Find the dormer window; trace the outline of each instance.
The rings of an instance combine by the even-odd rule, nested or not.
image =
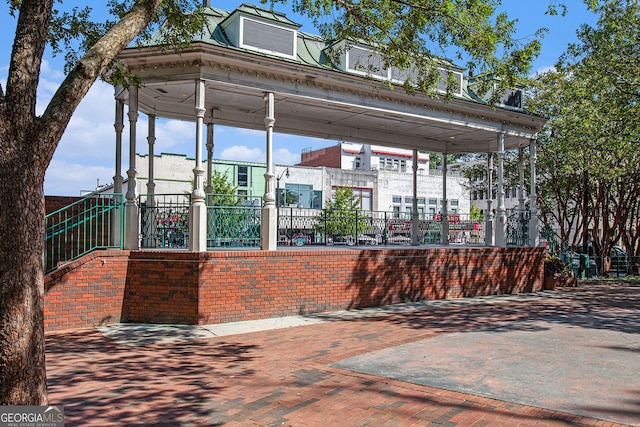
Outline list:
[[[463,76],[462,72],[455,70],[448,70],[439,66],[437,71],[440,75],[440,78],[436,84],[436,89],[442,93],[447,93],[447,87],[449,84],[450,74],[453,80],[452,82],[451,93],[455,95],[462,95],[462,88]],[[411,69],[403,71],[395,67],[391,69],[392,82],[403,84],[409,77],[413,82],[417,81],[417,72]]]
[[[297,31],[300,25],[288,19],[281,13],[246,4],[243,4],[221,22],[220,26],[231,44],[236,47],[292,59],[297,57],[296,47],[297,43]]]
[[[401,70],[396,67],[385,67],[383,55],[365,46],[359,45],[354,45],[345,47],[346,43],[343,41],[329,49],[341,49],[342,53],[340,57],[340,68],[345,71],[392,82],[396,84],[402,84],[410,78],[413,82],[417,81],[417,73],[415,69]],[[449,83],[450,74],[453,78],[451,90],[454,95],[462,95],[463,73],[457,69],[446,69],[442,67],[438,67],[438,71],[440,78],[437,84],[437,90],[446,94]]]
[[[275,25],[274,24],[246,17],[241,17],[240,22],[240,34],[239,47],[247,48],[287,57],[296,58],[296,30]]]
[[[384,68],[384,61],[382,55],[360,46],[352,46],[346,53],[346,60],[347,70],[352,72],[369,76],[381,78],[387,80],[390,78],[390,73],[388,68]]]

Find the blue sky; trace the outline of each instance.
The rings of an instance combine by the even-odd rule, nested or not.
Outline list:
[[[97,184],[107,184],[113,181],[115,159],[114,148],[114,108],[112,87],[102,82],[97,82],[77,109],[58,147],[45,179],[45,194],[50,195],[78,195],[85,191],[94,189]],[[566,17],[544,15],[548,5],[552,0],[503,0],[501,8],[512,18],[517,19],[518,37],[526,39],[543,27],[550,30],[543,40],[541,56],[534,63],[532,73],[550,68],[570,43],[576,41],[576,31],[583,22],[594,26],[596,17],[588,11],[581,0],[564,0],[569,9]],[[265,132],[215,126],[215,158],[262,162],[265,158]],[[155,151],[160,152],[185,154],[189,157],[194,157],[194,124],[186,122],[158,120],[156,134],[158,138]],[[318,148],[333,145],[334,141],[322,140],[278,134],[276,125],[274,139],[274,161],[278,164],[293,164],[299,162],[301,151],[305,148]],[[38,111],[42,111],[62,80],[63,56],[53,57],[46,52],[42,69],[38,98]],[[0,83],[5,86],[11,50],[11,41],[0,44]],[[6,35],[15,27],[15,20],[9,16],[6,1],[0,7],[0,24]],[[138,152],[146,154],[146,117],[142,114],[138,123]],[[303,25],[303,31],[317,33],[304,20],[291,12],[287,5],[278,5],[276,9],[286,13],[289,18]],[[241,4],[242,0],[212,0],[212,6],[231,11]],[[127,134],[125,130],[123,152],[128,153]],[[77,4],[83,6],[89,2],[65,1],[65,5]],[[129,168],[127,164],[123,164],[123,171]]]

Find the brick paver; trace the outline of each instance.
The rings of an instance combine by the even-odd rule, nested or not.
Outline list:
[[[452,332],[473,330],[498,323],[573,313],[584,315],[595,312],[610,314],[617,310],[638,310],[640,287],[590,284],[522,300],[503,301],[488,305],[462,305],[329,322],[292,328],[172,343],[140,346],[123,345],[106,338],[96,328],[47,334],[47,366],[50,403],[64,405],[67,426],[107,426],[142,425],[171,426],[374,426],[616,426],[608,421],[538,408],[338,369],[329,364],[351,357]]]

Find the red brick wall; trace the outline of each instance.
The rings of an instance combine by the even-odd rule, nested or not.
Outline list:
[[[126,322],[195,324],[209,324],[383,305],[420,300],[537,291],[541,289],[543,276],[543,248],[472,248],[452,247],[447,249],[416,248],[359,250],[330,248],[274,251],[237,251],[200,253],[152,251],[145,252],[97,251],[46,277],[45,326],[48,331],[91,326],[103,323]]]
[[[322,166],[334,168],[341,168],[342,153],[342,149],[340,145],[329,147],[302,153],[299,165],[304,166]]]
[[[82,199],[82,197],[62,196],[45,196],[45,208],[46,214],[48,214],[56,211],[76,202]]]
[[[121,321],[136,323],[198,324],[198,294],[199,262],[200,254],[192,252],[166,252],[132,252],[130,257],[124,295],[124,302]]]
[[[71,329],[120,322],[126,278],[129,261],[129,252],[118,250],[104,250],[93,252],[63,266],[45,277],[45,331]]]

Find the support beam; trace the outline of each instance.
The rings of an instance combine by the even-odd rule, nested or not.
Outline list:
[[[205,112],[205,84],[204,80],[197,80],[195,89],[196,95],[195,105],[196,125],[195,152],[194,183],[191,195],[191,199],[189,221],[189,250],[195,252],[206,252],[207,248],[207,209],[205,201],[204,184],[203,185],[204,171],[202,164],[203,136],[203,128]]]
[[[129,135],[129,168],[127,172],[128,179],[127,184],[127,191],[125,197],[125,234],[124,249],[131,250],[139,250],[139,220],[137,198],[137,183],[136,179],[137,175],[136,164],[136,126],[139,114],[138,111],[138,88],[132,85],[129,89],[129,109],[128,116],[130,124]]]
[[[149,159],[148,168],[148,173],[147,192],[148,196],[147,201],[147,206],[155,206],[154,193],[155,195],[154,166],[154,147],[156,139],[155,132],[156,116],[152,115],[148,115],[148,134],[147,138],[148,146],[148,155]]]
[[[531,170],[530,197],[530,206],[531,216],[529,226],[529,246],[536,247],[540,245],[539,227],[539,214],[537,206],[537,194],[536,190],[537,180],[536,168],[537,158],[537,139],[532,139],[530,143],[530,166]]]
[[[506,220],[507,222],[506,213],[505,201],[504,182],[504,161],[505,157],[504,144],[504,139],[505,135],[503,131],[498,134],[498,174],[497,197],[497,219],[496,217],[495,243],[497,247],[506,247],[507,244],[506,239]]]
[[[273,149],[273,129],[275,124],[274,99],[274,94],[271,92],[267,92],[264,97],[265,103],[265,117],[264,121],[266,130],[266,163],[265,184],[264,204],[261,215],[261,249],[273,251],[277,249],[277,210],[275,202],[275,178],[272,155]]]
[[[448,210],[447,187],[447,157],[446,153],[442,153],[443,163],[443,198],[442,202],[441,235],[441,242],[444,246],[449,244],[449,227]]]
[[[487,155],[487,178],[486,182],[487,186],[487,206],[485,228],[485,244],[488,246],[495,246],[494,222],[493,201],[493,153],[489,152]]]
[[[420,219],[419,217],[417,200],[418,198],[417,183],[418,161],[418,150],[413,149],[413,154],[412,168],[413,188],[412,210],[411,227],[411,239],[412,245],[419,245],[419,229]]]
[[[122,135],[124,127],[124,100],[116,98],[115,113],[115,121],[114,126],[116,135],[115,148],[115,174],[113,178],[114,182],[114,193],[118,194],[122,194],[123,185],[122,166]]]
[[[525,204],[526,200],[525,195],[525,169],[524,152],[524,148],[520,146],[518,156],[519,154],[519,188],[518,193],[519,207],[519,211],[522,216],[525,211]]]
[[[156,247],[155,235],[156,219],[155,205],[156,207],[154,172],[154,147],[156,139],[155,134],[155,129],[156,117],[153,115],[148,115],[148,132],[147,136],[148,150],[148,169],[147,196],[145,201],[140,210],[142,221],[141,228],[143,228],[143,239],[142,244],[144,248],[149,248]]]
[[[210,205],[212,202],[213,184],[212,186],[213,166],[214,137],[214,123],[210,121],[207,125],[207,141],[206,145],[207,153],[207,187],[206,185],[207,203]]]
[[[122,195],[123,187],[122,164],[122,135],[124,127],[124,100],[116,97],[115,104],[115,121],[114,125],[116,138],[115,143],[115,174],[113,178],[114,184],[113,194]],[[112,233],[114,237],[114,246],[122,246],[123,228],[121,212],[119,207],[118,212],[120,214],[115,215],[112,226]]]

